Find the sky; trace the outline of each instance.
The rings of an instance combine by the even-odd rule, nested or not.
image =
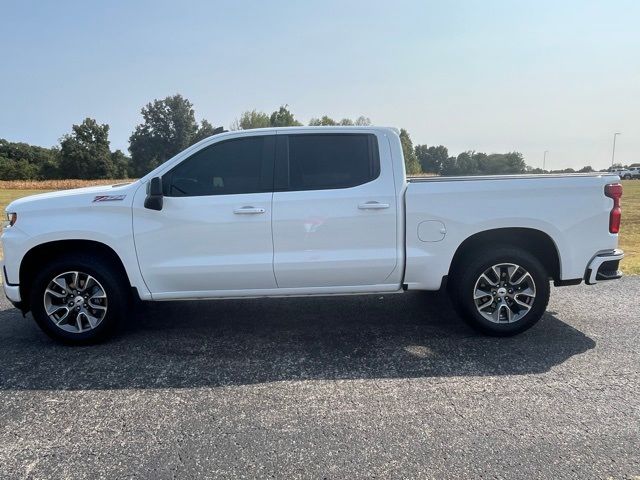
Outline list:
[[[129,135],[141,120],[140,109],[154,99],[180,93],[193,103],[197,118],[227,127],[245,110],[273,111],[285,103],[305,124],[312,117],[326,115],[336,118],[366,116],[376,125],[407,128],[415,144],[445,145],[453,155],[470,149],[487,153],[521,151],[529,165],[542,167],[543,153],[547,149],[547,168],[606,167],[611,164],[613,133],[618,132],[615,163],[640,162],[640,2],[630,1],[400,1],[194,1],[14,1],[0,0],[0,138],[51,147],[86,116],[110,125],[111,147],[127,151]]]

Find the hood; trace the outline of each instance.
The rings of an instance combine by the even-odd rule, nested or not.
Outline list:
[[[5,210],[8,212],[15,212],[26,211],[46,207],[48,208],[55,204],[61,206],[85,206],[91,203],[117,203],[128,200],[132,197],[138,182],[124,184],[104,185],[56,191],[28,196],[15,200],[8,205]]]

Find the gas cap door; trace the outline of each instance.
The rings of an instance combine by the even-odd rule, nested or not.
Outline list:
[[[418,226],[418,238],[423,242],[438,242],[444,239],[446,232],[446,228],[444,223],[440,221],[434,220],[422,221]]]

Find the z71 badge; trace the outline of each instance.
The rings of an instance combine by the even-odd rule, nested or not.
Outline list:
[[[102,202],[117,201],[121,201],[125,199],[126,195],[100,195],[95,197],[93,201],[94,202]]]

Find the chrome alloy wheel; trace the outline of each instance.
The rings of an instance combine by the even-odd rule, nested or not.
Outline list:
[[[535,283],[530,273],[519,265],[510,263],[502,263],[493,266],[484,271],[475,283],[473,296],[477,311],[486,319],[494,323],[513,323],[523,318],[532,308],[536,295]]]
[[[101,284],[93,277],[87,273],[76,271],[69,271],[56,276],[48,285],[44,294],[44,307],[47,314],[52,321],[58,328],[71,333],[81,333],[96,328],[104,318],[107,312],[107,295]]]

